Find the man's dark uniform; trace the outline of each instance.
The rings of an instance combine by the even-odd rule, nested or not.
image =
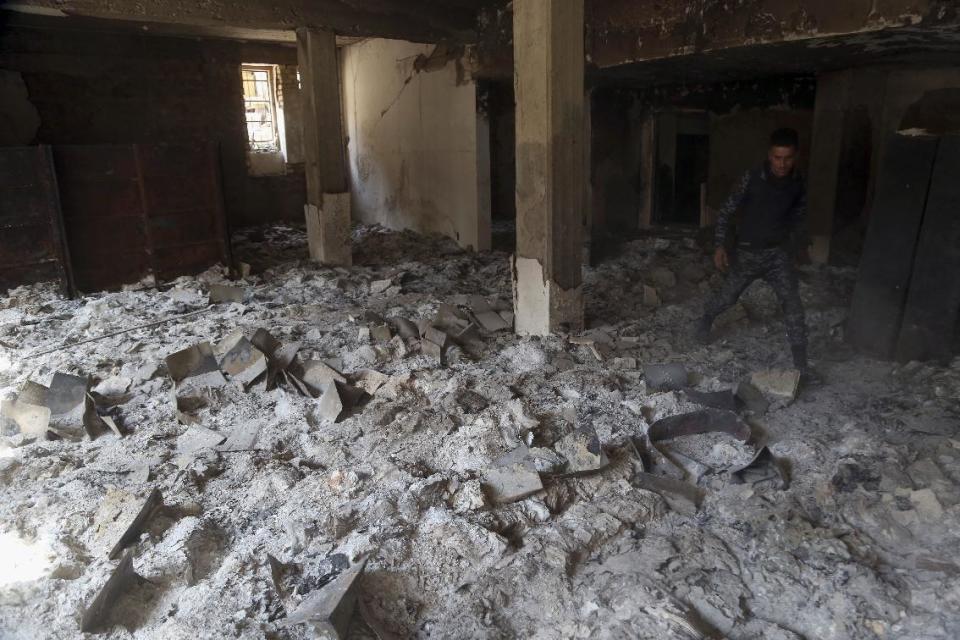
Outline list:
[[[783,308],[785,323],[795,365],[802,370],[807,370],[807,334],[804,311],[799,293],[798,279],[790,249],[792,239],[803,234],[806,215],[806,186],[796,169],[786,177],[776,177],[765,164],[745,172],[718,214],[716,241],[718,247],[726,247],[730,236],[730,227],[733,215],[739,213],[740,222],[737,226],[736,251],[731,254],[731,270],[719,291],[707,302],[700,329],[708,332],[715,318],[735,304],[745,289],[758,278],[765,280],[774,290]]]

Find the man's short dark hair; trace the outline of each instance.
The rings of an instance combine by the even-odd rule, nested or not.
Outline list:
[[[797,130],[790,128],[782,128],[772,132],[770,139],[770,147],[792,147],[795,149],[799,149],[799,136]]]

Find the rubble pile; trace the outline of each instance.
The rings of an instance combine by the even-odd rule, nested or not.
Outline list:
[[[507,255],[462,253],[450,240],[359,226],[354,233],[356,268],[325,268],[307,261],[303,230],[277,227],[243,231],[235,251],[250,268],[232,282],[221,268],[178,280],[164,292],[142,286],[68,302],[44,285],[17,289],[0,300],[0,561],[0,637],[74,639],[82,630],[116,637],[359,638],[721,638],[741,639],[960,638],[960,363],[895,365],[856,357],[842,346],[843,320],[854,273],[838,269],[804,270],[802,290],[823,387],[798,391],[775,306],[759,284],[718,325],[718,342],[705,348],[686,334],[717,275],[691,237],[643,238],[625,243],[616,257],[585,271],[587,330],[581,334],[528,339],[514,336]]]

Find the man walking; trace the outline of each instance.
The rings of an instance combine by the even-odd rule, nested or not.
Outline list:
[[[774,289],[782,307],[794,365],[808,381],[815,377],[809,366],[807,355],[807,334],[804,311],[799,293],[798,278],[789,246],[792,237],[805,237],[804,229],[806,214],[806,187],[796,168],[799,141],[797,132],[792,129],[779,129],[771,135],[767,160],[761,165],[746,172],[738,182],[718,215],[714,261],[719,270],[729,272],[722,287],[706,302],[704,315],[696,328],[696,339],[705,344],[709,343],[713,321],[724,311],[735,304],[746,288],[760,277]],[[737,229],[736,250],[732,258],[727,249],[732,219],[738,212],[740,219]]]

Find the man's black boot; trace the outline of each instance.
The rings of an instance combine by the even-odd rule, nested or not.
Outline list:
[[[712,319],[703,316],[698,322],[695,329],[694,336],[695,340],[701,344],[706,345],[710,343],[711,339],[710,335],[712,327]]]

